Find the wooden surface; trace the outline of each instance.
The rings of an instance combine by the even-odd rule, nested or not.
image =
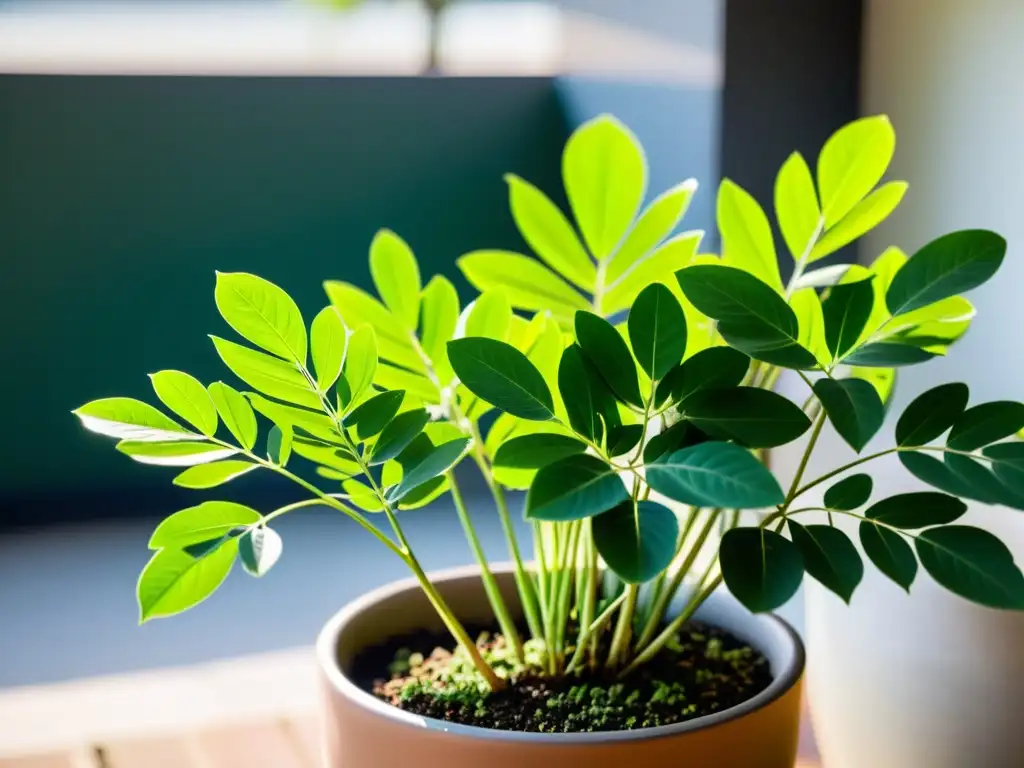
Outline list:
[[[319,732],[315,714],[318,699],[315,667],[310,649],[304,648],[187,667],[19,689],[0,690],[0,768],[319,768]],[[820,768],[806,715],[803,727],[798,768]]]

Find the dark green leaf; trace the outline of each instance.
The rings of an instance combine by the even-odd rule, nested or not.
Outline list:
[[[878,501],[866,510],[865,517],[896,528],[907,529],[914,529],[937,525],[945,525],[953,522],[966,512],[966,504],[956,497],[942,493],[928,491],[900,494]]]
[[[777,533],[761,528],[736,528],[727,532],[721,542],[719,554],[723,577],[730,592],[745,606],[753,612],[771,611],[786,603],[796,592],[802,581],[804,566],[800,552],[795,545]]]
[[[293,436],[290,427],[275,424],[268,433],[267,444],[267,455],[269,460],[273,463],[282,467],[286,465],[291,455]]]
[[[918,452],[901,451],[898,455],[900,461],[908,471],[918,479],[927,484],[942,491],[959,497],[970,498],[975,498],[970,487],[941,461],[927,454]]]
[[[772,473],[747,450],[731,443],[707,442],[682,449],[646,467],[646,480],[652,489],[673,500],[698,506],[740,509],[767,507],[782,503],[784,495]]]
[[[884,368],[906,366],[926,362],[938,356],[934,353],[908,344],[887,341],[871,343],[857,348],[842,360],[845,364],[866,367],[879,367]]]
[[[856,345],[866,325],[874,304],[873,276],[868,279],[852,283],[844,283],[833,286],[822,306],[825,325],[825,338],[827,347],[835,359],[841,358]]]
[[[640,407],[644,405],[640,394],[636,368],[633,358],[625,341],[610,323],[598,316],[580,309],[575,315],[575,329],[577,341],[587,359],[600,374],[611,390],[622,401]]]
[[[503,443],[498,449],[494,458],[495,466],[525,469],[538,469],[568,456],[585,453],[587,445],[572,437],[547,433],[537,433],[513,438]]]
[[[944,459],[946,466],[970,488],[972,493],[970,497],[991,504],[998,503],[1003,493],[1004,488],[993,472],[987,467],[970,457],[958,454],[946,453]]]
[[[692,394],[684,404],[685,418],[710,436],[725,440],[733,440],[746,446],[759,448],[776,447],[793,441],[810,428],[811,422],[799,407],[787,398],[770,391],[752,387],[736,387],[728,389],[703,389]]]
[[[998,538],[983,530],[967,526],[948,526],[924,531],[916,538],[916,549],[922,565],[939,584],[966,599],[989,607],[1019,610],[1024,608],[1024,578],[1014,562],[1012,553]]]
[[[799,550],[807,573],[848,603],[855,589],[862,579],[864,570],[860,556],[850,539],[840,529],[825,525],[816,525],[802,526],[789,519],[788,524],[792,540]]]
[[[851,447],[859,453],[883,424],[885,414],[885,408],[874,386],[861,379],[849,379],[835,380],[825,378],[814,383],[814,390],[836,430]]]
[[[140,622],[176,614],[193,607],[212,595],[229,574],[237,553],[237,539],[227,539],[204,556],[196,558],[181,550],[166,548],[156,552],[144,568],[137,585],[137,599],[140,611]]]
[[[270,570],[280,557],[283,549],[283,541],[277,532],[265,526],[257,526],[249,529],[238,539],[239,554],[243,567],[250,575],[260,577]]]
[[[417,408],[398,414],[384,427],[374,445],[370,459],[369,464],[377,465],[396,457],[420,434],[430,418],[426,410],[422,408]]]
[[[709,436],[687,421],[680,421],[650,439],[644,449],[643,456],[645,464],[651,464],[667,454],[683,448],[710,440]]]
[[[221,538],[237,527],[247,527],[259,522],[263,517],[257,511],[237,503],[221,501],[208,501],[201,504],[181,510],[169,516],[156,527],[148,543],[149,549],[172,548],[180,548],[189,545]]]
[[[988,445],[1011,435],[1024,428],[1024,404],[1010,401],[994,401],[972,407],[963,412],[953,425],[947,440],[947,446],[960,451],[970,451]]]
[[[355,427],[358,437],[364,440],[380,433],[395,416],[400,408],[405,396],[404,390],[393,390],[378,394],[365,401],[344,418],[343,425],[347,428]]]
[[[506,343],[488,338],[461,338],[448,343],[449,360],[456,374],[464,385],[477,397],[514,416],[531,420],[546,420],[553,417],[553,400],[541,373],[521,351]]]
[[[693,393],[703,389],[716,388],[728,388],[740,385],[744,379],[749,368],[750,358],[746,355],[729,347],[721,346],[708,348],[697,353],[669,372],[659,387],[657,398],[659,405],[671,395],[674,402],[685,402]]]
[[[679,529],[676,514],[662,505],[649,501],[641,501],[634,507],[632,501],[626,501],[612,509],[594,517],[592,523],[594,542],[598,551],[609,567],[625,582],[635,584],[647,582],[668,567],[674,557]]]
[[[719,265],[695,265],[683,269],[675,274],[687,299],[702,313],[718,321],[718,331],[730,345],[756,359],[785,367],[808,369],[818,366],[813,353],[800,345],[798,321],[793,311],[778,293],[754,276],[736,268]]]
[[[655,380],[663,378],[682,358],[686,348],[687,336],[686,320],[681,307],[672,292],[661,283],[652,283],[639,293],[628,315],[628,327],[630,342],[635,357],[648,376]]]
[[[644,432],[643,426],[638,424],[620,425],[609,428],[608,432],[607,447],[608,455],[613,457],[620,456],[632,450],[639,444]]]
[[[409,466],[403,466],[404,473],[401,482],[388,494],[390,502],[398,502],[410,496],[414,490],[442,475],[452,468],[461,458],[469,443],[468,438],[458,438],[438,445],[428,453],[416,464]]]
[[[601,443],[604,433],[603,423],[618,424],[618,415],[616,401],[608,387],[577,345],[572,345],[565,349],[561,358],[558,371],[558,384],[560,393],[566,409],[570,425],[574,431],[588,439]]]
[[[862,521],[859,528],[860,541],[866,555],[879,570],[908,592],[916,576],[918,565],[912,549],[899,534],[869,521]]]
[[[824,506],[829,509],[844,511],[852,510],[864,504],[869,500],[873,487],[873,481],[869,475],[861,473],[849,476],[831,486],[824,494]]]
[[[983,454],[990,459],[992,470],[1001,483],[1015,494],[1024,494],[1024,442],[1011,442],[991,445],[983,449]]]
[[[583,519],[607,511],[629,498],[625,485],[614,469],[596,457],[584,454],[568,457],[540,469],[533,480],[526,497],[526,515],[528,519],[561,522]]]
[[[193,466],[186,469],[174,478],[173,483],[180,487],[195,489],[207,489],[215,487],[227,482],[258,468],[259,465],[246,461],[229,460]]]
[[[965,230],[944,235],[924,246],[906,261],[893,278],[886,293],[886,304],[893,317],[975,288],[990,279],[1002,263],[1006,249],[1006,241],[998,234],[985,230]]]
[[[896,441],[899,446],[916,446],[925,445],[940,436],[953,425],[966,408],[969,397],[969,389],[965,383],[948,383],[928,390],[917,397],[904,410],[897,423],[895,430]]]

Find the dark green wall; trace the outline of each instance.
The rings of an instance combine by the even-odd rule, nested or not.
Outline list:
[[[4,412],[0,472],[0,524],[99,514],[146,503],[145,490],[169,482],[168,470],[139,467],[113,451],[109,441],[85,433],[68,411],[92,398],[120,394],[151,398],[146,373],[163,368],[182,368],[207,381],[227,375],[205,335],[228,332],[212,304],[213,269],[253,271],[287,288],[310,318],[324,303],[320,282],[329,276],[367,284],[366,249],[375,230],[386,225],[400,233],[415,249],[426,272],[454,273],[454,258],[477,247],[522,247],[510,219],[502,173],[514,170],[559,198],[559,158],[567,127],[549,79],[307,79],[0,77],[0,320],[4,358],[0,386]]]

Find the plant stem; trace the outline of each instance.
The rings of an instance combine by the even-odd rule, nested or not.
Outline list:
[[[481,544],[474,528],[462,494],[453,472],[449,471],[447,476],[453,501],[461,524],[480,571],[485,591],[502,633],[514,652],[516,658],[521,664],[525,660],[521,639],[489,565]]]
[[[620,666],[625,660],[632,633],[632,623],[640,585],[628,584],[624,591],[625,600],[619,615],[608,656],[607,667],[614,669]]]
[[[623,592],[611,603],[605,609],[595,620],[585,627],[580,636],[573,656],[565,671],[567,675],[575,670],[582,660],[587,644],[607,625],[617,609],[627,599],[627,593]]]
[[[312,506],[329,506],[326,502],[319,498],[314,498],[301,501],[286,505],[271,512],[264,516],[262,523],[266,524],[277,518],[294,510]]]
[[[878,458],[894,453],[898,452],[901,448],[890,448],[878,452],[858,459],[851,462],[827,473],[799,488],[791,496],[791,501],[795,499],[807,491],[859,465]]]
[[[569,527],[564,558],[560,564],[560,583],[557,606],[557,620],[555,626],[555,646],[556,658],[561,662],[564,649],[565,637],[568,622],[575,571],[576,550],[583,521],[569,523]]]
[[[795,497],[799,493],[798,488],[805,472],[814,448],[823,428],[826,419],[826,415],[823,411],[817,418],[806,448],[800,462],[789,491],[783,504],[783,509],[787,508]]]

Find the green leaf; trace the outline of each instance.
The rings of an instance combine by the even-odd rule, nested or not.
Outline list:
[[[365,324],[354,331],[348,339],[343,368],[343,377],[338,383],[338,393],[342,410],[346,410],[354,404],[359,402],[364,393],[368,392],[377,372],[378,362],[376,335],[372,327]]]
[[[652,464],[668,454],[683,448],[706,442],[711,438],[688,421],[680,421],[651,438],[644,447],[643,456],[644,464]]]
[[[761,528],[734,528],[726,533],[722,539],[719,554],[723,577],[730,592],[745,606],[753,612],[764,612],[774,610],[788,601],[797,592],[803,577],[804,565],[800,552],[795,545],[777,533]]]
[[[768,507],[782,503],[784,495],[772,473],[747,450],[731,443],[706,442],[677,451],[646,467],[646,480],[652,489],[671,499],[696,506],[741,509]]]
[[[970,486],[941,461],[929,455],[922,453],[906,451],[900,451],[898,457],[903,466],[916,478],[929,485],[952,495],[965,498],[976,498]]]
[[[403,323],[375,298],[356,286],[344,282],[327,281],[324,287],[332,304],[340,314],[348,329],[358,329],[364,325],[370,325],[375,332],[377,349],[380,359],[389,361],[413,371],[424,372],[425,368],[422,359],[413,347],[410,333]]]
[[[831,486],[824,494],[824,506],[829,509],[843,511],[847,511],[855,509],[866,503],[869,499],[873,488],[873,481],[869,475],[861,473],[849,476]]]
[[[464,338],[448,342],[449,359],[459,379],[473,394],[498,408],[521,418],[533,420],[546,420],[553,417],[553,401],[543,376],[522,352],[503,342],[484,338]]]
[[[804,256],[817,232],[821,215],[813,179],[807,163],[799,152],[793,152],[781,168],[776,178],[774,190],[774,197],[776,216],[783,238],[795,261],[800,261]]]
[[[458,438],[441,444],[435,447],[418,462],[410,466],[403,467],[404,473],[402,480],[388,495],[390,501],[394,503],[410,497],[416,489],[432,481],[447,472],[460,460],[469,444],[469,438]]]
[[[811,421],[798,406],[786,398],[773,392],[753,387],[736,387],[725,389],[705,389],[692,393],[683,406],[685,418],[709,435],[724,440],[732,440],[748,447],[765,448],[783,445],[796,439],[810,428]]]
[[[925,569],[939,584],[970,601],[994,608],[1019,610],[1024,608],[1024,578],[1014,562],[1012,553],[998,538],[983,530],[967,526],[948,526],[923,531],[915,541],[918,556]]]
[[[856,120],[843,127],[828,139],[819,156],[817,174],[822,210],[827,228],[831,228],[843,219],[880,181],[892,159],[895,147],[895,133],[887,116],[879,115]]]
[[[629,499],[626,487],[614,468],[594,456],[583,454],[564,458],[539,470],[532,483],[526,497],[526,519],[554,522],[565,522],[583,519],[602,513]]]
[[[305,365],[307,357],[307,337],[305,324],[297,306],[288,294],[276,285],[256,276],[245,273],[218,273],[216,277],[215,300],[218,310],[227,323],[244,338],[259,347],[281,358]]]
[[[484,293],[467,307],[466,312],[465,335],[471,337],[483,337],[505,342],[508,338],[513,316],[512,309],[504,292],[499,290],[491,290]]]
[[[385,505],[381,501],[376,492],[364,483],[356,479],[344,479],[342,482],[342,488],[351,503],[363,510],[369,512],[374,513],[383,511]]]
[[[352,454],[346,449],[341,449],[336,446],[329,446],[299,438],[293,441],[292,448],[295,453],[308,460],[322,466],[318,468],[318,473],[322,476],[337,479],[361,474],[362,470]],[[326,469],[330,470],[325,473],[319,470]]]
[[[904,529],[914,529],[937,525],[945,525],[953,522],[966,512],[966,504],[954,496],[930,491],[899,494],[879,501],[866,510],[865,518],[893,527]]]
[[[837,432],[858,454],[881,427],[885,416],[885,408],[875,388],[868,382],[858,379],[833,380],[825,378],[814,383],[814,391],[824,408]]]
[[[788,524],[792,540],[800,552],[806,572],[824,586],[839,596],[844,602],[849,603],[853,593],[863,577],[864,570],[861,558],[852,542],[840,529],[825,525],[810,525],[805,527],[789,519]]]
[[[979,286],[993,276],[1001,264],[1006,253],[1006,241],[998,234],[985,230],[965,230],[944,235],[922,247],[899,269],[888,288],[885,299],[888,309],[893,316],[901,315]]]
[[[523,238],[534,252],[556,272],[588,290],[593,290],[596,278],[596,268],[580,242],[571,224],[553,202],[538,189],[514,174],[506,174],[505,181],[509,186],[510,206],[514,220]]]
[[[141,623],[156,618],[170,616],[192,608],[206,599],[224,582],[235,560],[238,544],[234,539],[225,541],[206,555],[197,559],[182,551],[174,549],[163,549],[155,553],[142,571],[137,586],[137,601],[139,606]]]
[[[538,469],[568,456],[584,453],[588,446],[574,438],[563,435],[544,433],[535,433],[512,438],[499,447],[494,458],[495,466],[526,469]]]
[[[562,159],[562,170],[565,189],[578,226],[592,255],[600,261],[605,260],[622,239],[633,222],[644,196],[647,182],[647,162],[642,148],[634,135],[619,121],[608,115],[603,115],[585,123],[573,132],[566,144]]]
[[[738,185],[726,178],[722,180],[717,197],[717,220],[722,241],[723,262],[726,266],[738,269],[762,281],[778,293],[782,293],[782,284],[771,229],[767,218],[757,201]]]
[[[1006,495],[1004,486],[997,478],[993,471],[972,458],[958,454],[946,453],[943,458],[946,466],[971,489],[970,497],[990,504],[999,503],[1002,497]]]
[[[953,424],[947,440],[947,447],[961,451],[970,451],[985,446],[1012,435],[1024,427],[1024,404],[1010,401],[993,401],[972,407],[963,412]]]
[[[818,363],[819,367],[826,368],[832,364],[832,356],[827,347],[825,331],[825,321],[821,301],[816,290],[812,288],[804,288],[794,292],[789,299],[789,305],[797,317],[799,329],[798,340],[799,344],[812,353]]]
[[[534,311],[548,311],[564,320],[571,319],[575,311],[589,306],[587,300],[559,276],[535,259],[519,254],[506,251],[485,250],[472,252],[459,258],[457,264],[470,284],[482,292],[491,290],[502,291],[515,308]]]
[[[216,408],[207,390],[197,379],[186,373],[173,370],[166,370],[150,375],[151,382],[158,397],[169,409],[188,422],[205,435],[213,437],[218,425]]]
[[[712,265],[694,265],[677,272],[677,279],[687,299],[702,313],[718,321],[718,331],[730,345],[754,358],[785,367],[812,368],[817,365],[814,355],[799,344],[799,328],[796,316],[780,295],[763,282],[741,270],[726,266]]]
[[[336,308],[329,306],[320,311],[312,322],[310,333],[310,342],[311,354],[316,374],[317,390],[324,393],[334,384],[341,372],[345,356],[346,346],[346,329]]]
[[[601,300],[600,309],[603,316],[608,317],[629,308],[642,290],[653,282],[671,283],[674,275],[677,271],[694,263],[703,258],[712,259],[716,257],[695,254],[704,233],[698,230],[684,232],[664,242],[652,253],[636,262],[633,267],[608,286]]]
[[[908,592],[916,576],[918,567],[917,560],[912,549],[899,534],[869,521],[861,521],[859,528],[859,535],[862,547],[866,555],[879,570],[898,585]]]
[[[825,326],[825,338],[827,347],[835,359],[839,359],[856,346],[871,314],[874,302],[874,292],[871,278],[856,282],[839,284],[831,288],[827,297],[822,306]]]
[[[197,440],[200,436],[186,430],[154,407],[142,401],[124,397],[115,397],[91,401],[73,411],[86,429],[102,435],[123,439],[140,441]]]
[[[684,403],[696,392],[706,389],[724,389],[738,386],[745,379],[750,363],[750,358],[742,353],[729,347],[710,347],[697,353],[672,370],[665,378],[658,390],[657,400],[659,404],[671,396],[674,402]]]
[[[421,286],[419,268],[413,253],[407,244],[392,231],[384,229],[379,231],[371,242],[369,260],[371,274],[378,293],[392,314],[410,330],[416,330],[419,318],[419,306]]]
[[[187,467],[217,461],[235,455],[238,449],[203,442],[175,440],[159,442],[123,440],[116,445],[117,450],[141,463],[162,466]]]
[[[648,205],[608,262],[605,273],[606,284],[613,284],[643,259],[649,256],[680,222],[698,186],[696,179],[689,179],[668,190]]]
[[[610,323],[597,315],[581,310],[575,315],[575,330],[578,343],[584,354],[618,398],[637,407],[643,407],[643,400],[640,394],[636,368],[633,358],[625,341]]]
[[[629,337],[634,356],[649,377],[656,380],[663,378],[682,358],[686,348],[687,328],[684,314],[678,302],[669,289],[660,283],[652,283],[640,293],[629,312],[628,321]]]
[[[679,530],[678,521],[673,511],[652,501],[640,501],[636,505],[630,500],[592,518],[593,539],[598,551],[610,569],[624,581],[631,584],[639,584],[649,581],[668,567],[674,557]]]
[[[423,407],[403,412],[394,417],[383,429],[374,445],[369,462],[372,465],[378,465],[396,457],[420,434],[431,417]]]
[[[628,424],[626,425],[615,425],[608,428],[607,445],[607,452],[609,456],[614,457],[621,456],[635,449],[640,442],[644,435],[644,427],[640,424]]]
[[[448,362],[446,346],[447,342],[453,338],[458,324],[460,309],[458,296],[452,283],[443,276],[435,275],[428,283],[423,293],[421,305],[421,345],[433,364],[439,380],[445,385],[451,381],[453,373]]]
[[[990,459],[992,470],[1000,482],[1016,494],[1024,494],[1024,442],[1012,442],[991,445],[983,449],[982,453]]]
[[[616,400],[607,385],[577,345],[572,345],[563,350],[558,370],[558,385],[570,425],[576,433],[596,442],[601,442],[604,436],[604,423],[614,422],[618,415]]]
[[[256,524],[262,520],[260,513],[244,505],[225,501],[208,501],[201,504],[178,511],[162,521],[154,531],[148,543],[149,549],[172,548],[180,549],[186,546],[219,538],[227,535],[237,528],[243,528]]]
[[[266,574],[279,559],[283,549],[283,541],[277,532],[265,526],[257,526],[249,529],[238,539],[238,552],[242,565],[246,572],[255,577],[260,577]]]
[[[267,442],[267,458],[273,463],[281,467],[286,466],[291,454],[293,441],[293,435],[290,427],[275,424],[268,433]]]
[[[347,428],[355,427],[357,435],[360,440],[365,440],[380,433],[398,412],[405,397],[405,392],[401,390],[393,390],[378,394],[368,399],[344,418],[343,425]]]
[[[321,441],[331,443],[341,443],[341,437],[333,420],[321,411],[314,411],[285,405],[266,399],[255,393],[246,393],[255,410],[283,429],[287,429],[294,432],[296,428]]]
[[[840,263],[819,268],[815,270],[806,272],[795,281],[793,288],[797,291],[808,288],[824,288],[839,284],[850,270],[852,265],[845,263]]]
[[[893,368],[850,367],[849,372],[851,377],[867,381],[875,388],[887,410],[890,404],[896,381],[896,372]]]
[[[918,396],[905,408],[896,425],[895,434],[897,446],[916,446],[925,445],[939,437],[956,422],[963,413],[967,405],[970,391],[965,383],[948,383],[930,389]]]
[[[885,368],[912,365],[926,362],[936,357],[935,353],[905,343],[887,342],[877,342],[858,347],[843,359],[844,364],[868,367],[881,367]]]
[[[901,202],[907,190],[908,186],[906,182],[889,182],[876,189],[861,201],[820,239],[812,250],[808,261],[812,262],[831,254],[870,231],[889,216]]]
[[[214,382],[209,387],[209,393],[224,424],[239,443],[244,450],[251,451],[255,444],[258,433],[258,427],[255,415],[248,401],[239,392],[223,382]]]
[[[275,398],[309,408],[320,409],[320,398],[309,382],[293,364],[217,337],[211,337],[218,354],[226,365],[238,378],[258,391]]]
[[[194,466],[185,470],[174,478],[173,483],[178,486],[193,489],[207,489],[215,487],[241,476],[257,468],[260,466],[246,461],[232,460]]]

